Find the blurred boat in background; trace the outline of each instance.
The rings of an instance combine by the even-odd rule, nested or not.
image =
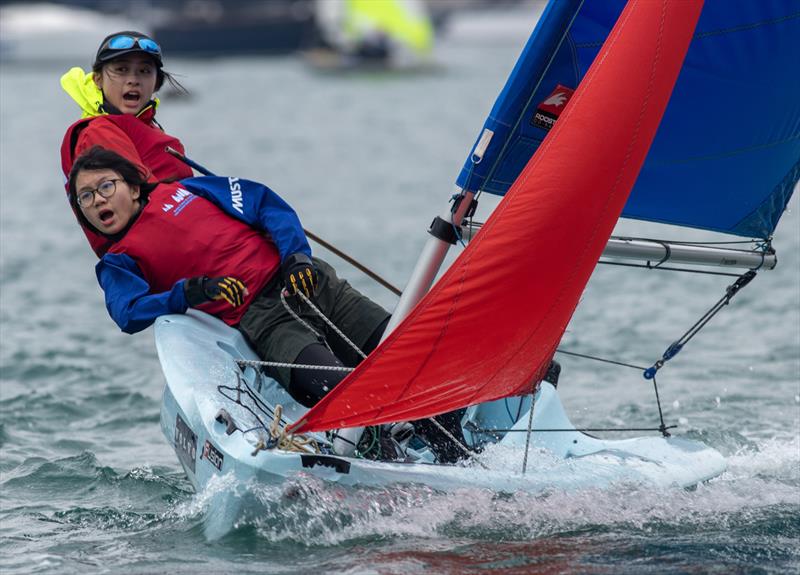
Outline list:
[[[122,14],[108,15],[85,7],[54,4],[9,4],[0,6],[0,61],[7,63],[17,62],[35,64],[58,63],[68,62],[88,67],[99,44],[109,31],[131,29],[147,29],[143,24]]]
[[[348,68],[354,65],[390,62],[393,67],[414,66],[429,59],[436,36],[452,32],[475,39],[499,31],[501,36],[509,34],[509,24],[521,23],[516,16],[523,8],[528,15],[532,4],[543,4],[537,0],[386,0],[379,2],[367,0],[144,0],[133,2],[118,0],[67,0],[38,3],[0,0],[0,59],[4,62],[80,62],[88,59],[102,39],[111,31],[133,29],[145,32],[156,38],[170,56],[199,57],[240,55],[244,54],[281,55],[312,52],[312,64],[324,68]],[[469,12],[481,14],[470,23],[451,24],[454,15]],[[521,30],[527,35],[529,18],[523,18]]]

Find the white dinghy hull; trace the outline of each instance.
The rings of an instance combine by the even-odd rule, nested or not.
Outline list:
[[[563,429],[567,431],[532,433],[526,474],[521,472],[528,425],[527,398],[509,400],[524,403],[519,411],[497,402],[471,407],[465,416],[465,435],[470,439],[470,428],[522,430],[501,435],[496,447],[490,445],[482,457],[487,469],[476,463],[449,466],[429,463],[383,462],[321,454],[282,451],[276,448],[255,449],[259,439],[268,437],[260,423],[271,425],[231,399],[249,386],[269,408],[281,404],[284,422],[292,422],[307,410],[292,399],[277,382],[250,367],[240,368],[235,360],[259,360],[239,332],[213,317],[193,310],[186,314],[160,317],[155,326],[156,345],[166,381],[161,411],[161,426],[198,494],[210,487],[230,481],[238,487],[253,482],[277,485],[303,474],[346,485],[381,486],[400,483],[417,483],[442,491],[464,488],[485,488],[503,492],[533,492],[603,487],[623,483],[646,483],[661,487],[690,487],[717,476],[727,468],[721,453],[700,443],[678,437],[646,437],[618,440],[596,439],[576,430],[566,415],[553,385],[542,382],[534,403],[533,429]],[[205,533],[212,539],[223,535],[234,525],[246,500],[237,488],[220,486],[212,492]],[[517,422],[510,420],[509,413],[523,413]]]

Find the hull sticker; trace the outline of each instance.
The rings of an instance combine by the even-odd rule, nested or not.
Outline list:
[[[176,419],[174,442],[178,457],[182,464],[194,473],[197,447],[197,436],[184,421],[178,413]]]
[[[207,439],[204,444],[203,451],[200,459],[205,459],[217,468],[217,470],[221,471],[224,459],[224,455]]]

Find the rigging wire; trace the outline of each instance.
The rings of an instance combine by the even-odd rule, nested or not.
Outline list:
[[[665,362],[673,357],[726,305],[739,290],[750,282],[757,275],[753,269],[738,277],[737,281],[726,288],[726,294],[685,333],[665,351],[661,358],[650,368],[642,366],[560,349],[556,349],[557,353],[635,369],[642,372],[646,379],[652,379],[660,423],[659,428],[593,428],[581,429],[576,431],[660,431],[665,438],[671,436],[668,430],[677,426],[667,426],[664,420],[658,387],[655,375]],[[241,365],[263,365],[275,367],[281,367],[334,370],[339,371],[352,371],[353,368],[338,366],[319,366],[248,360],[236,360]],[[303,294],[298,292],[300,299],[322,318],[331,329],[365,359],[366,355],[348,338]],[[433,417],[430,421],[463,451],[483,466],[476,453],[464,445]],[[525,458],[523,462],[523,474],[525,473],[530,439],[530,434],[534,431],[571,431],[564,429],[532,429],[532,403],[529,417],[530,419],[527,431]],[[289,312],[302,324],[320,338],[319,333],[295,314],[286,301],[282,291],[281,296],[282,302]],[[491,430],[476,429],[475,432],[491,432]],[[650,269],[668,269],[656,267],[650,266]],[[510,430],[492,430],[496,433]],[[732,275],[707,272],[716,275]],[[263,427],[263,422],[257,418]]]
[[[720,311],[729,304],[732,298],[744,287],[750,283],[757,274],[756,270],[750,270],[743,274],[732,284],[727,287],[724,296],[719,300],[693,325],[677,340],[671,344],[663,353],[661,358],[643,372],[644,379],[655,379],[655,375],[665,363],[675,357],[692,338]]]
[[[556,349],[556,353],[587,359],[632,368],[642,371],[648,368],[632,364],[631,364],[591,355],[568,351],[559,348]]]
[[[660,427],[659,429],[664,437],[670,437],[670,433],[667,431],[667,427],[664,422],[663,413],[661,406],[660,397],[658,392],[658,388],[655,376],[652,377],[653,384],[659,415],[660,423]]]
[[[668,430],[677,426],[666,426],[663,415],[656,379],[652,376],[656,402],[659,414],[660,424],[659,428],[622,428],[600,429],[577,429],[577,431],[655,431],[660,431],[664,437],[670,437]],[[631,368],[644,373],[648,368],[633,364],[622,362],[585,354],[578,353],[560,349],[556,349],[556,353],[560,353],[566,355]],[[568,429],[541,429],[536,431],[573,431]]]
[[[621,262],[617,262],[604,260],[598,260],[599,264],[648,269],[650,270],[667,271],[674,271],[710,275],[734,277],[740,277],[740,274],[728,272],[721,272],[686,268],[670,267],[662,266],[661,263],[653,265],[649,262],[646,264],[637,264]]]
[[[662,357],[651,366],[646,368],[641,366],[559,349],[555,352],[573,356],[631,368],[641,371],[644,378],[648,380],[652,379],[659,414],[660,424],[659,430],[666,437],[670,436],[668,429],[675,426],[666,426],[664,420],[656,378],[656,374],[664,365],[668,361],[677,355],[689,341],[700,332],[717,313],[722,310],[741,289],[750,283],[757,274],[756,270],[749,270],[743,274],[734,276],[738,279],[726,288],[724,296],[719,300],[679,338],[675,341],[663,352]],[[649,269],[666,269],[664,268],[652,267]],[[715,273],[714,275],[732,275]]]

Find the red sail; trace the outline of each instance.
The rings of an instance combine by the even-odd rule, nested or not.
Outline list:
[[[376,351],[291,429],[298,432],[367,425],[423,418],[473,404],[530,392],[546,369],[628,197],[655,134],[679,72],[702,7],[702,0],[630,0],[604,45],[558,122],[477,236],[421,302]]]

